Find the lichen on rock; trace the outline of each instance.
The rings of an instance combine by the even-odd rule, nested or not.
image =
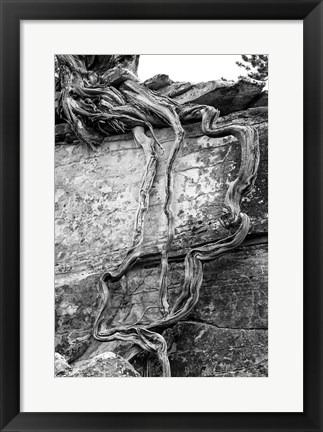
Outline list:
[[[134,369],[132,365],[120,356],[112,352],[105,352],[87,360],[76,362],[71,365],[67,363],[63,356],[55,353],[55,360],[56,376],[63,377],[140,377],[139,373]]]

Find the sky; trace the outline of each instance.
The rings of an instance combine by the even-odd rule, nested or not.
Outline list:
[[[236,61],[241,61],[241,55],[141,55],[139,62],[138,75],[141,81],[145,80],[152,77],[157,74],[166,74],[174,81],[187,81],[195,83],[219,79],[223,77],[229,80],[236,80],[239,75],[245,75],[245,70],[236,65]]]

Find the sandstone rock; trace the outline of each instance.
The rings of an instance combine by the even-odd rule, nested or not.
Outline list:
[[[218,259],[204,265],[204,277],[198,304],[187,319],[189,320],[229,329],[262,330],[266,331],[268,326],[267,263],[267,244],[242,247]],[[112,325],[117,322],[132,323],[138,321],[148,307],[152,308],[146,311],[142,322],[148,323],[161,318],[160,310],[155,307],[158,303],[158,286],[160,274],[159,260],[155,265],[136,265],[129,271],[122,284],[113,284],[110,291],[111,305],[107,319]],[[184,277],[184,267],[183,262],[172,262],[170,266],[169,285],[169,301],[171,306],[182,290]],[[113,351],[125,356],[125,345],[117,341],[103,343],[93,340],[90,345],[79,360],[87,359],[108,351]],[[145,355],[142,364],[137,361],[135,366],[136,370],[142,370],[146,359]]]
[[[169,77],[168,75],[162,74],[158,74],[145,81],[144,83],[149,89],[154,90],[158,90],[164,87],[171,85],[173,82]]]
[[[158,93],[164,96],[167,96],[171,98],[175,98],[178,96],[182,95],[188,91],[189,90],[193,88],[192,84],[188,82],[175,82],[165,87],[163,87]]]
[[[74,142],[78,142],[78,140],[76,136],[68,123],[63,122],[61,123],[56,124],[55,129],[55,144],[71,144]]]
[[[100,301],[97,283],[102,271],[115,269],[125,255],[130,244],[136,212],[142,173],[145,162],[143,152],[135,145],[131,134],[107,137],[97,152],[90,152],[81,144],[59,146],[55,148],[55,205],[56,257],[55,275],[56,287],[56,351],[64,355],[69,362],[91,360],[112,350],[122,354],[122,346],[117,343],[100,343],[92,339],[92,329]],[[204,266],[204,280],[199,303],[188,319],[192,329],[192,339],[189,344],[189,331],[181,330],[186,341],[176,354],[172,343],[172,366],[176,376],[196,376],[200,372],[206,376],[213,376],[216,372],[220,376],[264,376],[266,372],[265,347],[267,320],[266,246],[256,245],[242,248]],[[170,259],[170,303],[179,294],[183,283],[183,257],[190,247],[223,238],[226,232],[218,223],[228,182],[236,177],[240,160],[240,146],[233,137],[214,139],[203,136],[199,124],[185,125],[186,139],[175,166],[175,188],[173,208],[176,220],[176,232]],[[157,305],[160,270],[160,250],[165,240],[166,220],[161,216],[164,197],[165,165],[174,137],[172,130],[169,128],[155,131],[165,149],[165,154],[161,155],[146,220],[145,235],[142,249],[143,257],[121,281],[111,286],[111,307],[109,311],[111,322],[133,323],[141,318],[146,308]],[[256,242],[259,235],[267,235],[267,108],[259,107],[233,113],[218,120],[219,125],[234,123],[254,125],[260,135],[261,159],[254,192],[243,201],[243,209],[251,218],[251,234]],[[203,325],[194,321],[201,321],[208,331],[203,342],[212,351],[194,352],[195,325]],[[150,322],[160,316],[157,307],[146,312],[143,322]],[[225,368],[215,357],[229,351],[228,346],[235,355],[223,354],[229,366]],[[194,366],[185,364],[190,349],[194,356]],[[203,362],[209,366],[202,372],[193,368],[203,366]],[[256,358],[249,360],[253,349],[257,354]],[[179,326],[172,330],[176,339]],[[210,365],[213,359],[216,363],[212,370]],[[260,345],[255,339],[262,337]],[[171,333],[166,333],[172,341]]]
[[[264,360],[258,362],[253,365],[248,365],[248,367],[243,368],[217,375],[219,377],[267,377],[268,375],[268,359],[264,359]]]
[[[206,82],[192,85],[191,83],[174,83],[169,86],[162,88],[159,93],[173,98],[181,104],[193,103],[210,105],[220,110],[221,115],[225,115],[248,108],[252,103],[261,93],[265,85],[264,82],[258,81],[243,77],[237,81],[231,81],[219,80]]]
[[[110,352],[106,352],[103,354],[98,355],[91,359],[80,362],[74,363],[71,370],[67,371],[59,376],[70,377],[139,377],[138,373],[129,362],[114,353]]]
[[[103,354],[107,352],[111,352],[118,353],[118,347],[119,343],[118,341],[104,342],[99,341],[93,338],[91,341],[89,348],[77,359],[77,362],[81,362],[85,360],[91,359],[97,356],[98,355]]]
[[[63,356],[60,354],[55,352],[55,376],[64,375],[62,374],[68,373],[72,370],[71,366],[67,363],[67,361],[64,356]]]
[[[97,273],[106,268],[112,269],[118,265],[130,245],[138,201],[139,190],[145,162],[142,150],[137,147],[130,135],[107,138],[97,152],[91,154],[83,145],[72,145],[56,146],[55,195],[56,275],[76,273]],[[187,136],[175,165],[173,209],[175,216],[176,235],[173,250],[181,253],[193,245],[221,238],[226,234],[219,223],[228,182],[233,180],[237,174],[240,161],[240,144],[232,137],[216,139],[203,136],[199,124],[186,126]],[[266,112],[254,109],[220,119],[219,125],[228,124],[233,121],[237,124],[254,124],[260,135],[261,161],[254,192],[244,200],[244,208],[251,218],[253,232],[267,232],[267,133]],[[163,142],[165,153],[160,156],[156,179],[151,193],[150,204],[146,219],[143,254],[147,255],[159,253],[165,240],[167,230],[162,208],[164,197],[165,167],[174,136],[171,129],[156,130],[157,137]]]
[[[198,304],[187,319],[233,329],[259,329],[266,330],[268,326],[268,295],[267,291],[268,281],[268,259],[267,244],[247,247],[242,247],[217,259],[204,265],[203,272],[204,277]]]
[[[67,333],[61,333],[59,328],[57,328],[55,336],[55,350],[64,355],[69,361],[73,361],[82,355],[86,351],[89,346],[91,342],[91,338],[92,330],[84,330],[83,328],[75,330],[74,331],[71,325],[70,331]]]
[[[267,332],[263,330],[248,330],[224,328],[220,328],[202,323],[187,321],[177,323],[172,329],[168,329],[163,333],[169,345],[169,358],[173,377],[198,377],[245,376],[267,376],[266,362],[267,360]]]
[[[98,308],[99,302],[99,294],[97,288],[98,275],[90,275],[82,279],[80,275],[72,277],[72,283],[70,282],[71,278],[60,278],[58,274],[56,277],[56,284],[61,284],[55,288],[55,325],[56,333],[55,350],[66,357],[69,362],[73,361],[82,355],[85,350],[89,347],[92,334],[93,325]]]
[[[250,106],[251,107],[267,107],[268,105],[268,91],[266,90],[262,92],[256,97],[256,98]]]

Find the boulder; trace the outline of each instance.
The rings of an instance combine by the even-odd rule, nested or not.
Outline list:
[[[234,376],[267,376],[267,354],[268,336],[266,330],[253,330],[221,328],[208,324],[191,321],[178,322],[173,328],[165,330],[164,335],[169,347],[169,358],[173,377],[211,377]]]
[[[177,102],[181,104],[186,104],[190,103],[210,105],[220,110],[221,115],[225,115],[246,109],[251,106],[254,101],[260,96],[265,85],[263,81],[257,81],[246,77],[242,77],[237,81],[218,80],[214,81],[204,82],[196,84],[176,82],[164,87],[156,92],[160,94],[171,97]],[[265,99],[263,99],[260,105],[254,106],[265,106]]]
[[[149,89],[154,90],[158,90],[164,87],[171,85],[173,82],[169,77],[168,75],[162,74],[158,74],[145,81],[144,83]]]
[[[70,365],[68,363],[65,357],[60,354],[56,352],[55,353],[55,376],[63,375],[69,373],[72,369]]]
[[[268,107],[268,92],[269,91],[265,90],[259,94],[255,99],[250,106],[250,108],[253,107]]]
[[[106,352],[90,359],[74,363],[70,369],[67,369],[63,372],[59,373],[59,377],[139,377],[138,373],[129,362],[112,352]]]
[[[193,84],[192,84],[188,82],[175,82],[165,87],[164,87],[159,91],[158,92],[160,95],[167,96],[171,98],[175,98],[185,93],[189,90],[193,88]]]

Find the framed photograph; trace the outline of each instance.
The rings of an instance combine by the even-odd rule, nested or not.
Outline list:
[[[1,431],[48,430],[124,431],[139,430],[322,431],[322,236],[321,232],[322,192],[322,1],[197,2],[85,1],[1,1],[1,392]]]

